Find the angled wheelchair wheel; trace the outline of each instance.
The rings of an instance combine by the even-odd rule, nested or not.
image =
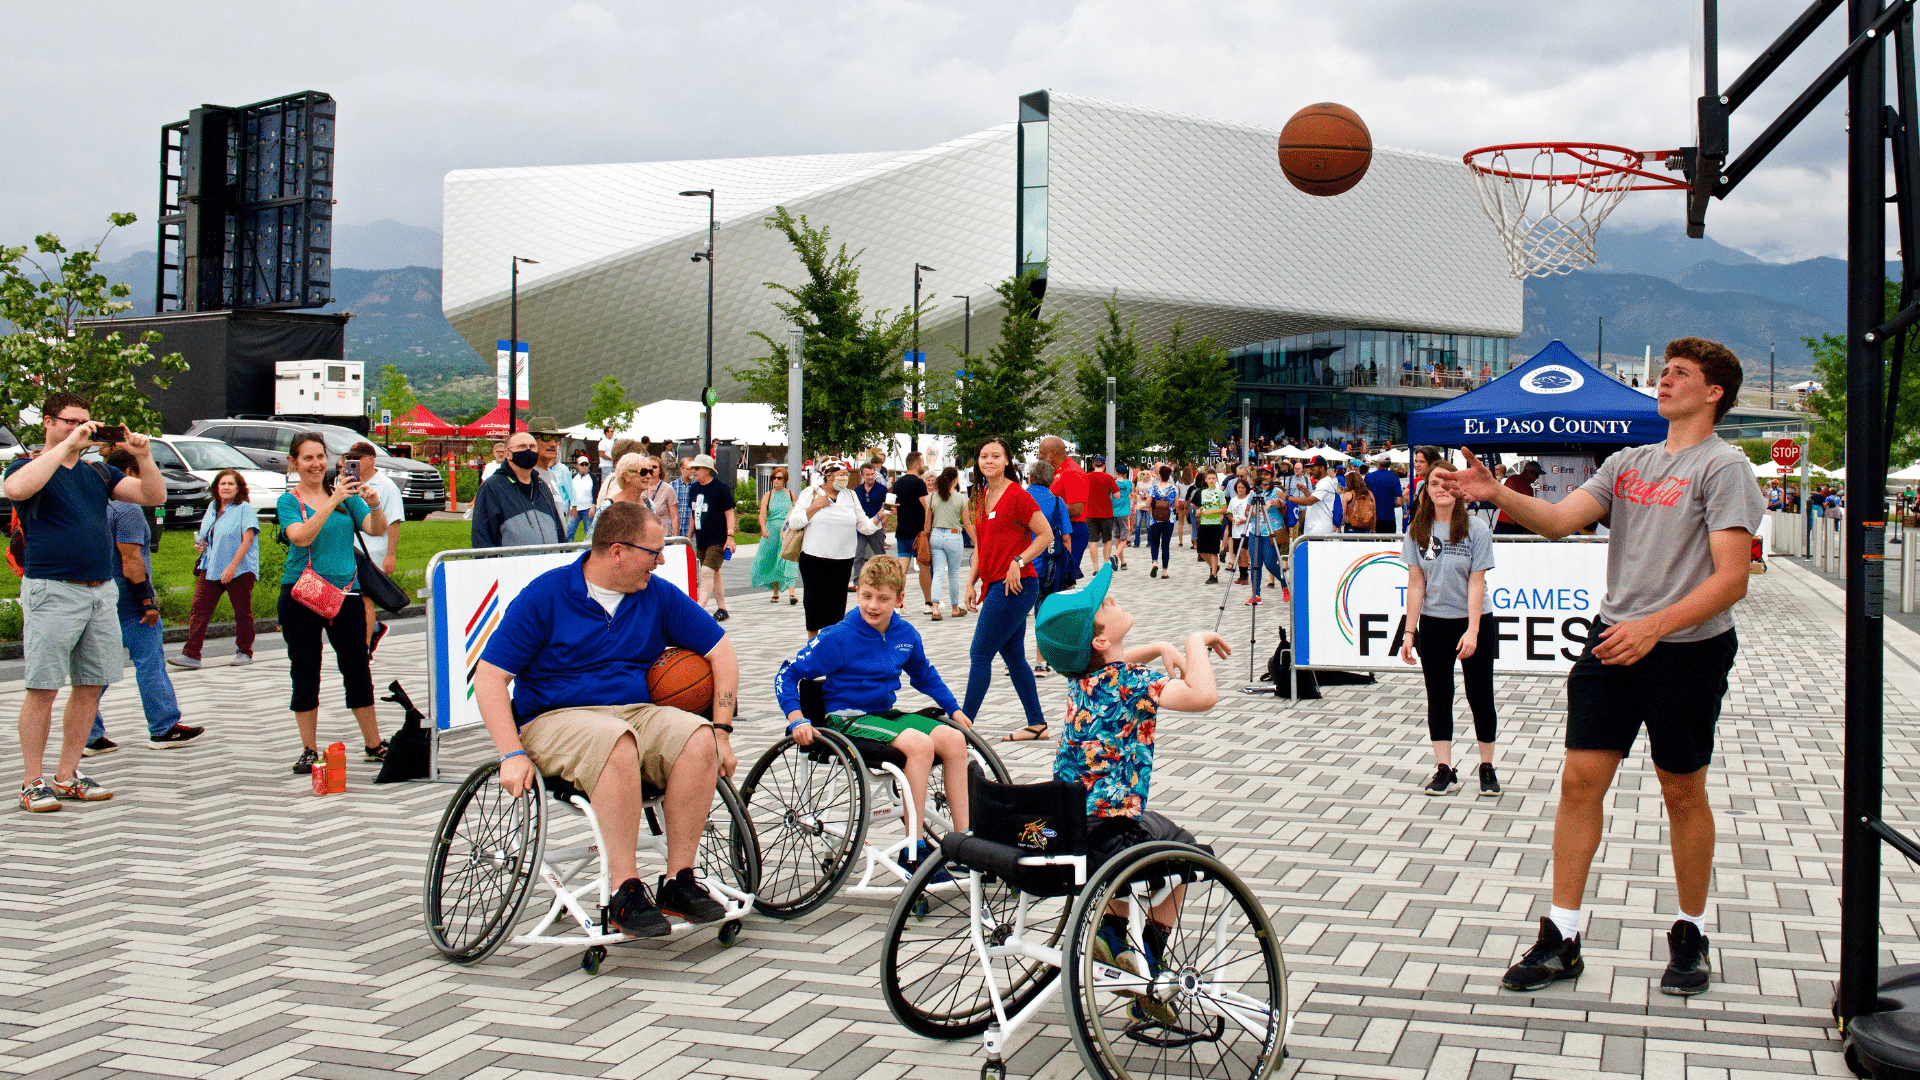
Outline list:
[[[949,830],[952,813],[948,799],[944,769],[936,767],[930,774],[928,784],[928,803],[922,814],[926,830],[935,840]],[[980,764],[991,780],[1003,784],[1009,784],[1013,782],[1010,774],[990,744],[971,729],[944,719],[941,721],[959,730],[967,740],[969,757]]]
[[[900,1023],[923,1037],[952,1040],[978,1036],[995,1020],[986,980],[989,969],[1006,1012],[1011,1016],[1049,986],[1059,973],[1053,965],[1027,955],[996,956],[984,967],[971,939],[970,872],[954,866],[950,884],[932,881],[947,866],[942,858],[927,858],[903,890],[892,911],[881,959],[882,991],[891,1012]],[[981,875],[981,933],[988,948],[998,948],[1014,941],[1056,949],[1064,938],[1071,898],[1027,896],[991,875]]]
[[[517,798],[509,796],[497,782],[498,762],[476,768],[455,792],[441,818],[430,850],[424,892],[424,916],[431,942],[447,958],[467,965],[485,959],[510,937],[523,911],[540,863],[546,830],[546,795],[537,773],[530,788]]]
[[[696,866],[702,876],[722,882],[740,892],[751,894],[759,887],[762,876],[761,852],[750,816],[743,801],[727,777],[717,777],[716,788],[718,798],[714,801],[696,858]]]
[[[1254,893],[1218,859],[1184,843],[1156,842],[1132,847],[1103,865],[1076,900],[1065,955],[1067,1025],[1088,1072],[1104,1080],[1200,1075],[1265,1079],[1282,1061],[1285,1018],[1285,970],[1273,929]],[[1115,903],[1151,903],[1175,882],[1185,886],[1178,917],[1163,946],[1125,931],[1118,954],[1109,942],[1097,941],[1104,916]]]
[[[761,879],[754,906],[762,913],[784,919],[797,918],[817,908],[840,888],[861,856],[869,822],[868,798],[864,765],[849,741],[835,731],[817,727],[813,744],[802,748],[787,737],[768,749],[751,768],[740,791],[756,830],[761,861]]]

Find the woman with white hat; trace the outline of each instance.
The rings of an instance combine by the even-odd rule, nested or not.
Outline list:
[[[849,482],[853,474],[846,462],[830,458],[819,465],[819,480],[801,493],[785,522],[786,531],[805,530],[798,565],[804,588],[803,609],[809,637],[842,620],[859,538],[883,530],[886,512],[865,516]]]

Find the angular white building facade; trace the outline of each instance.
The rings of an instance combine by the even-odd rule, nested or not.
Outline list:
[[[1043,92],[1020,98],[1019,120],[913,152],[457,171],[445,178],[444,309],[452,324],[487,358],[507,332],[511,257],[536,258],[519,276],[519,336],[530,343],[533,412],[577,422],[596,380],[614,374],[639,401],[697,398],[705,382],[707,268],[688,259],[705,242],[707,200],[677,195],[688,188],[716,190],[714,377],[722,400],[740,400],[744,389],[725,372],[766,351],[756,333],[785,334],[766,281],[798,283],[802,269],[784,237],[763,224],[776,205],[807,218],[860,255],[861,289],[870,306],[909,308],[916,262],[936,269],[923,277],[922,339],[932,373],[952,368],[963,338],[983,350],[999,325],[992,286],[1028,262],[1045,262],[1047,312],[1065,316],[1067,333],[1096,331],[1103,301],[1114,296],[1150,342],[1181,318],[1190,335],[1215,334],[1235,352],[1260,431],[1273,434],[1353,429],[1391,436],[1403,411],[1459,389],[1423,371],[1505,371],[1505,340],[1520,333],[1522,296],[1459,161],[1378,147],[1364,182],[1342,196],[1315,199],[1291,188],[1277,168],[1276,131]],[[1422,370],[1415,379],[1379,376],[1401,362]]]

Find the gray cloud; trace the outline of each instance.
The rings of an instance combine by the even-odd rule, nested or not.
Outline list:
[[[84,20],[49,6],[8,10],[13,76],[0,130],[15,153],[0,181],[0,242],[17,243],[46,228],[76,240],[98,235],[107,211],[132,208],[144,218],[115,250],[152,246],[159,127],[203,100],[236,105],[311,87],[340,99],[339,220],[353,224],[388,218],[438,228],[441,176],[460,168],[916,148],[1012,118],[1016,95],[1040,87],[1273,126],[1310,101],[1339,100],[1360,110],[1380,143],[1453,156],[1474,145],[1560,136],[1662,149],[1685,140],[1688,8],[1671,0],[1566,5],[1494,0],[1363,0],[1335,5],[1289,0],[1238,3],[861,0],[842,3],[470,3],[94,4]],[[1840,253],[1844,246],[1842,115],[1836,97],[1709,221],[1716,239],[1776,259]],[[1723,3],[1723,72],[1729,77],[1801,7],[1796,0]],[[1840,46],[1838,19],[1735,120],[1736,145],[1754,133]],[[1678,200],[1645,193],[1618,212],[1623,224],[1678,224]]]

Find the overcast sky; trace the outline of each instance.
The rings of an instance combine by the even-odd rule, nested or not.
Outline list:
[[[338,98],[337,220],[357,224],[385,218],[439,229],[442,176],[459,168],[913,149],[1013,119],[1018,94],[1041,88],[1275,127],[1308,102],[1338,100],[1364,116],[1377,144],[1454,156],[1480,144],[1566,137],[1658,150],[1687,142],[1689,6],[1686,0],[1639,0],[1554,4],[1538,0],[1260,0],[1245,2],[1006,0],[740,3],[592,3],[283,1],[272,5],[177,1],[8,6],[3,17],[13,71],[0,124],[10,162],[0,173],[0,243],[18,244],[49,228],[71,241],[98,236],[108,211],[135,210],[142,219],[110,252],[153,247],[159,129],[201,102],[238,105],[313,88]],[[1709,236],[1774,261],[1844,253],[1843,88],[1709,219]],[[1723,83],[1804,7],[1802,0],[1721,0]],[[1841,13],[1734,119],[1736,151],[1839,50]],[[1614,223],[1681,227],[1679,197],[1649,192],[1629,197]]]

